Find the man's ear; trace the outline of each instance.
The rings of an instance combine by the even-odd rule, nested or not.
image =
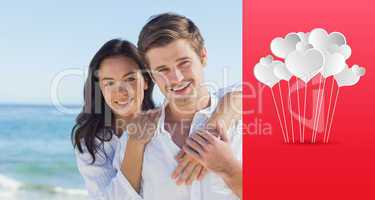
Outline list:
[[[144,90],[146,90],[150,87],[149,86],[146,80],[144,79],[143,78],[144,84]]]
[[[155,79],[151,70],[149,69],[147,72],[149,75],[151,79],[151,82],[152,80],[155,84]]]
[[[208,57],[206,48],[204,46],[201,51],[201,56],[200,54],[201,61],[204,67],[205,65],[206,67]]]

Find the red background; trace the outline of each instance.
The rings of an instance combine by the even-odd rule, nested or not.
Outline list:
[[[374,112],[375,100],[375,78],[373,70],[375,63],[374,49],[375,45],[375,1],[369,0],[341,1],[320,0],[308,1],[287,0],[281,1],[257,0],[244,0],[243,29],[243,80],[256,85],[256,81],[252,72],[254,64],[258,62],[259,58],[270,53],[269,46],[271,40],[277,36],[283,36],[289,32],[308,31],[316,27],[322,27],[330,32],[337,31],[344,33],[353,51],[348,63],[360,65],[366,67],[367,73],[356,86],[342,88],[337,106],[332,132],[334,141],[327,145],[292,145],[282,144],[282,137],[269,89],[265,89],[263,99],[263,112],[243,116],[245,124],[252,123],[256,118],[273,125],[272,135],[268,136],[251,134],[245,131],[244,154],[244,199],[258,200],[271,199],[375,199],[375,122],[371,116]],[[253,98],[244,98],[244,110],[254,109],[259,106],[257,100]],[[244,94],[250,94],[251,90],[244,86]]]

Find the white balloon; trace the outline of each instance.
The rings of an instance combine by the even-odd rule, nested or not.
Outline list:
[[[310,80],[317,74],[320,72],[324,63],[324,59],[323,54],[321,51],[314,49],[309,49],[305,51],[295,51],[289,54],[285,61],[286,66],[289,71],[294,75],[302,80],[306,83]]]
[[[341,54],[337,53],[329,54],[331,53],[325,53],[324,56],[324,62],[321,73],[324,78],[340,73],[346,66],[345,59]]]
[[[346,45],[346,41],[345,36],[341,33],[337,32],[333,32],[329,34],[328,35],[327,31],[321,28],[318,28],[314,29],[310,32],[308,40],[310,44],[312,44],[314,48],[316,48],[322,51],[328,51],[328,50],[331,46],[332,45],[336,45],[339,47],[343,45]]]
[[[306,42],[307,43],[308,42],[308,38],[310,33],[309,32],[303,33],[305,32],[298,32],[297,34],[299,37],[301,42]]]
[[[317,29],[314,29],[310,32],[308,40],[310,44],[311,44],[315,47],[313,48],[319,48],[317,49],[324,50],[326,46],[327,47],[329,46],[328,35],[328,34],[324,29],[320,28],[315,28]]]
[[[352,50],[351,52],[351,48],[350,46],[345,44],[346,45],[339,46],[334,44],[332,45],[328,48],[328,52],[331,53],[339,53],[344,56],[345,60],[346,60],[351,56]]]
[[[313,48],[313,46],[307,42],[305,41],[300,41],[302,42],[298,42],[296,46],[296,50],[301,51],[305,51],[309,49]]]
[[[265,65],[260,62],[254,66],[254,75],[257,80],[262,83],[270,87],[271,88],[277,83],[280,81],[274,74],[273,71],[273,67],[270,63],[270,65]]]
[[[273,71],[274,73],[277,78],[281,80],[289,81],[291,79],[292,75],[286,67],[286,66],[283,62],[279,61],[274,61],[273,63],[272,61]]]
[[[335,44],[339,46],[345,45],[347,44],[345,36],[342,33],[338,32],[333,32],[329,34],[328,38],[331,44]]]
[[[273,86],[281,80],[289,81],[293,75],[302,80],[306,83],[319,73],[324,77],[334,76],[334,78],[340,86],[355,85],[358,81],[360,76],[363,76],[366,72],[364,68],[356,65],[349,69],[345,62],[352,55],[352,49],[347,43],[345,36],[339,32],[333,32],[329,33],[324,29],[320,28],[316,28],[309,32],[291,32],[284,37],[278,37],[272,40],[270,46],[272,52],[275,56],[286,59],[284,64],[282,61],[274,61],[271,55],[261,58],[259,62],[254,68],[254,74],[259,81],[271,87]]]
[[[359,67],[354,66],[351,68],[346,67],[343,71],[338,74],[334,75],[334,79],[335,79],[339,87],[348,86],[352,86],[358,83],[360,79],[361,76],[364,75],[366,69]]]
[[[366,71],[367,70],[363,67],[361,67],[357,65],[353,65],[351,69],[359,76],[361,76],[365,75]]]
[[[286,58],[289,53],[293,52],[296,48],[296,44],[301,40],[297,34],[298,33],[289,33],[289,34],[284,37],[286,38],[278,37],[272,40],[270,47],[273,54],[278,57],[281,58]]]
[[[262,57],[259,61],[261,64],[266,65],[271,65],[271,64],[273,60],[273,59],[272,55],[269,55],[265,57]]]

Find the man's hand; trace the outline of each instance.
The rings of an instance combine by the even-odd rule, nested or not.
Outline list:
[[[172,174],[172,178],[177,180],[176,181],[177,185],[183,184],[190,185],[191,185],[194,180],[202,180],[206,174],[207,173],[207,169],[197,160],[192,156],[188,154],[185,153],[182,149],[175,158],[178,162],[178,165]],[[219,133],[216,130],[216,123],[215,126],[214,126],[207,124],[203,130],[204,130],[217,137]]]
[[[230,167],[234,165],[232,164],[238,162],[235,157],[231,149],[229,142],[228,136],[224,131],[222,125],[218,124],[217,127],[217,134],[213,134],[205,130],[201,130],[191,137],[187,139],[186,144],[183,148],[186,153],[194,158],[198,161],[205,167],[209,170],[220,175],[224,175],[230,171]],[[220,136],[218,137],[214,135]]]
[[[200,131],[196,134],[187,140],[186,144],[183,148],[185,152],[193,157],[201,163],[205,167],[220,176],[231,190],[242,200],[242,164],[235,158],[234,154],[231,149],[229,142],[228,136],[224,131],[222,126],[218,123],[217,128],[219,137],[217,137],[207,131]]]
[[[177,180],[176,181],[177,185],[183,184],[190,185],[191,185],[194,180],[202,180],[206,174],[207,172],[207,168],[205,167],[195,158],[192,155],[186,154],[184,150],[181,150],[176,157],[177,162],[178,160],[178,165],[172,174],[172,178]],[[217,125],[219,122],[218,121],[215,125],[209,124],[206,125],[204,129],[198,130],[197,132],[205,131],[210,134],[211,134],[216,137],[219,137],[220,132],[216,131]],[[221,125],[225,123],[221,121]],[[185,146],[187,145],[186,143]]]
[[[180,151],[176,158],[179,164],[178,165],[172,174],[172,178],[177,180],[176,181],[177,185],[178,185],[182,184],[191,185],[194,180],[200,180],[203,178],[207,171],[200,163],[191,156],[187,154],[183,151]]]
[[[205,126],[205,130],[214,136],[219,137],[218,127],[217,127],[219,123],[222,124],[223,129],[222,130],[223,135],[231,125],[233,120],[237,120],[241,118],[242,114],[242,92],[235,91],[227,93],[220,101],[215,111],[210,118]],[[177,179],[177,184],[183,184],[181,183],[190,184],[196,179],[201,180],[205,175],[207,173],[207,169],[202,166],[198,166],[198,161],[190,155],[185,153],[182,149],[176,157],[178,162],[178,166],[172,174],[172,178]]]

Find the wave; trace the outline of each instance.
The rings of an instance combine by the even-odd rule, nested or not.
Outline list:
[[[53,195],[54,194],[58,194],[70,196],[86,196],[88,195],[86,190],[82,189],[66,188],[58,186],[47,185],[39,184],[22,183],[18,181],[0,174],[0,191],[4,191],[3,190],[7,192],[7,195],[9,195],[9,192],[16,193],[14,192],[28,191],[26,192],[44,193]],[[1,192],[0,192],[0,197],[1,195],[2,197]]]
[[[5,176],[0,174],[0,188],[3,188],[9,190],[15,190],[19,189],[22,185],[21,183],[17,181]]]
[[[55,192],[71,195],[78,195],[87,196],[88,194],[86,190],[80,189],[72,189],[57,187],[55,187],[54,190]]]

